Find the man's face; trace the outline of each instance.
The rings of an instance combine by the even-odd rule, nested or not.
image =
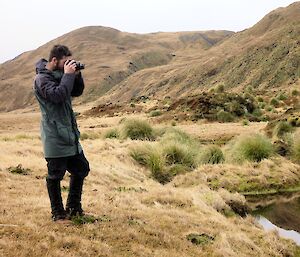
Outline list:
[[[59,70],[64,71],[64,65],[66,61],[71,59],[71,56],[63,56],[63,58],[59,60],[55,58],[56,59],[52,61],[54,61],[55,69],[55,70]]]

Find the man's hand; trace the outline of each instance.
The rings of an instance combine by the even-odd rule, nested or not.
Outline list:
[[[64,67],[64,73],[68,74],[72,74],[75,73],[76,69],[76,64],[75,60],[69,60],[65,62]]]

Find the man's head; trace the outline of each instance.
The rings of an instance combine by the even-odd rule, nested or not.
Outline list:
[[[64,70],[64,64],[72,55],[71,51],[66,46],[62,45],[56,45],[51,49],[49,57],[49,63],[51,70]]]

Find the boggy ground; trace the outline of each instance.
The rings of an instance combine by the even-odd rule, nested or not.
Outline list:
[[[250,215],[244,218],[233,213],[229,206],[230,202],[236,200],[243,202],[243,197],[236,193],[231,193],[218,185],[229,185],[227,190],[239,191],[239,181],[230,179],[248,176],[257,178],[256,182],[264,181],[264,186],[275,182],[269,179],[268,172],[283,184],[292,174],[296,184],[300,177],[300,170],[298,164],[286,163],[281,159],[268,160],[256,166],[248,163],[243,166],[235,166],[231,164],[204,165],[189,173],[176,176],[172,182],[162,185],[150,177],[150,171],[137,164],[128,154],[128,149],[133,145],[143,143],[130,140],[104,139],[102,135],[109,129],[118,126],[122,116],[94,118],[90,117],[79,117],[78,122],[82,133],[94,136],[82,141],[85,153],[90,162],[91,170],[84,187],[83,204],[86,211],[95,215],[98,221],[90,224],[66,226],[54,224],[50,218],[50,207],[45,185],[46,166],[39,137],[39,113],[13,113],[0,115],[0,203],[0,256],[14,257],[19,256],[139,256],[289,256],[299,256],[299,249],[290,241],[282,239],[274,232],[265,232]],[[220,137],[232,136],[251,131],[258,131],[264,128],[265,123],[250,123],[248,127],[237,123],[224,124],[216,123],[203,124],[199,123],[184,123],[177,126],[204,141],[216,140]],[[27,175],[11,173],[9,168],[21,164]],[[68,175],[63,182],[63,197],[66,198],[68,189]],[[278,162],[288,167],[286,176],[281,176]],[[147,115],[139,114],[134,117],[147,119]]]

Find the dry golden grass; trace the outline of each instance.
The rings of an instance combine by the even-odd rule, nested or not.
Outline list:
[[[85,139],[82,143],[86,156],[90,162],[91,170],[84,187],[83,202],[86,211],[92,213],[99,218],[97,223],[78,226],[73,225],[66,227],[51,222],[49,201],[45,185],[46,163],[42,155],[42,147],[40,142],[36,114],[28,115],[28,120],[18,123],[19,119],[14,119],[16,114],[7,114],[6,118],[8,128],[0,129],[0,192],[0,256],[12,257],[19,256],[37,257],[46,256],[154,256],[162,257],[181,256],[292,256],[295,246],[289,241],[281,239],[276,233],[263,231],[256,223],[253,217],[242,218],[236,215],[228,217],[221,214],[230,209],[227,203],[231,200],[244,201],[242,195],[232,194],[225,190],[214,191],[209,188],[207,178],[214,173],[221,178],[222,171],[228,167],[231,173],[242,172],[246,175],[252,174],[254,168],[245,169],[241,167],[221,165],[215,166],[206,166],[198,170],[175,178],[173,182],[163,186],[150,178],[150,171],[136,164],[128,154],[129,147],[141,143],[129,140],[95,139]],[[80,119],[79,124],[84,132],[92,123],[99,132],[118,125],[120,118],[114,120],[110,118],[92,119]],[[204,233],[215,238],[212,242],[202,246],[193,244],[185,238],[190,233]],[[18,164],[31,170],[28,175],[11,174],[7,169]],[[68,186],[68,176],[66,176],[61,185]],[[31,130],[26,124],[31,119]],[[20,126],[25,129],[21,132],[16,128]],[[68,192],[63,192],[63,197],[65,200]],[[0,124],[3,119],[3,114],[0,118]],[[268,165],[269,161],[261,166]],[[295,167],[294,174],[298,173]],[[216,124],[215,130],[220,125]],[[255,172],[259,173],[258,167]],[[100,126],[107,123],[105,127]]]
[[[274,157],[270,159],[265,159],[258,163],[247,162],[242,164],[230,164],[228,163],[216,165],[203,165],[191,173],[178,176],[171,182],[178,187],[196,187],[203,183],[204,179],[212,189],[225,188],[231,191],[237,191],[243,193],[254,193],[258,192],[262,193],[282,191],[288,190],[299,189],[300,183],[300,166],[280,157]]]

